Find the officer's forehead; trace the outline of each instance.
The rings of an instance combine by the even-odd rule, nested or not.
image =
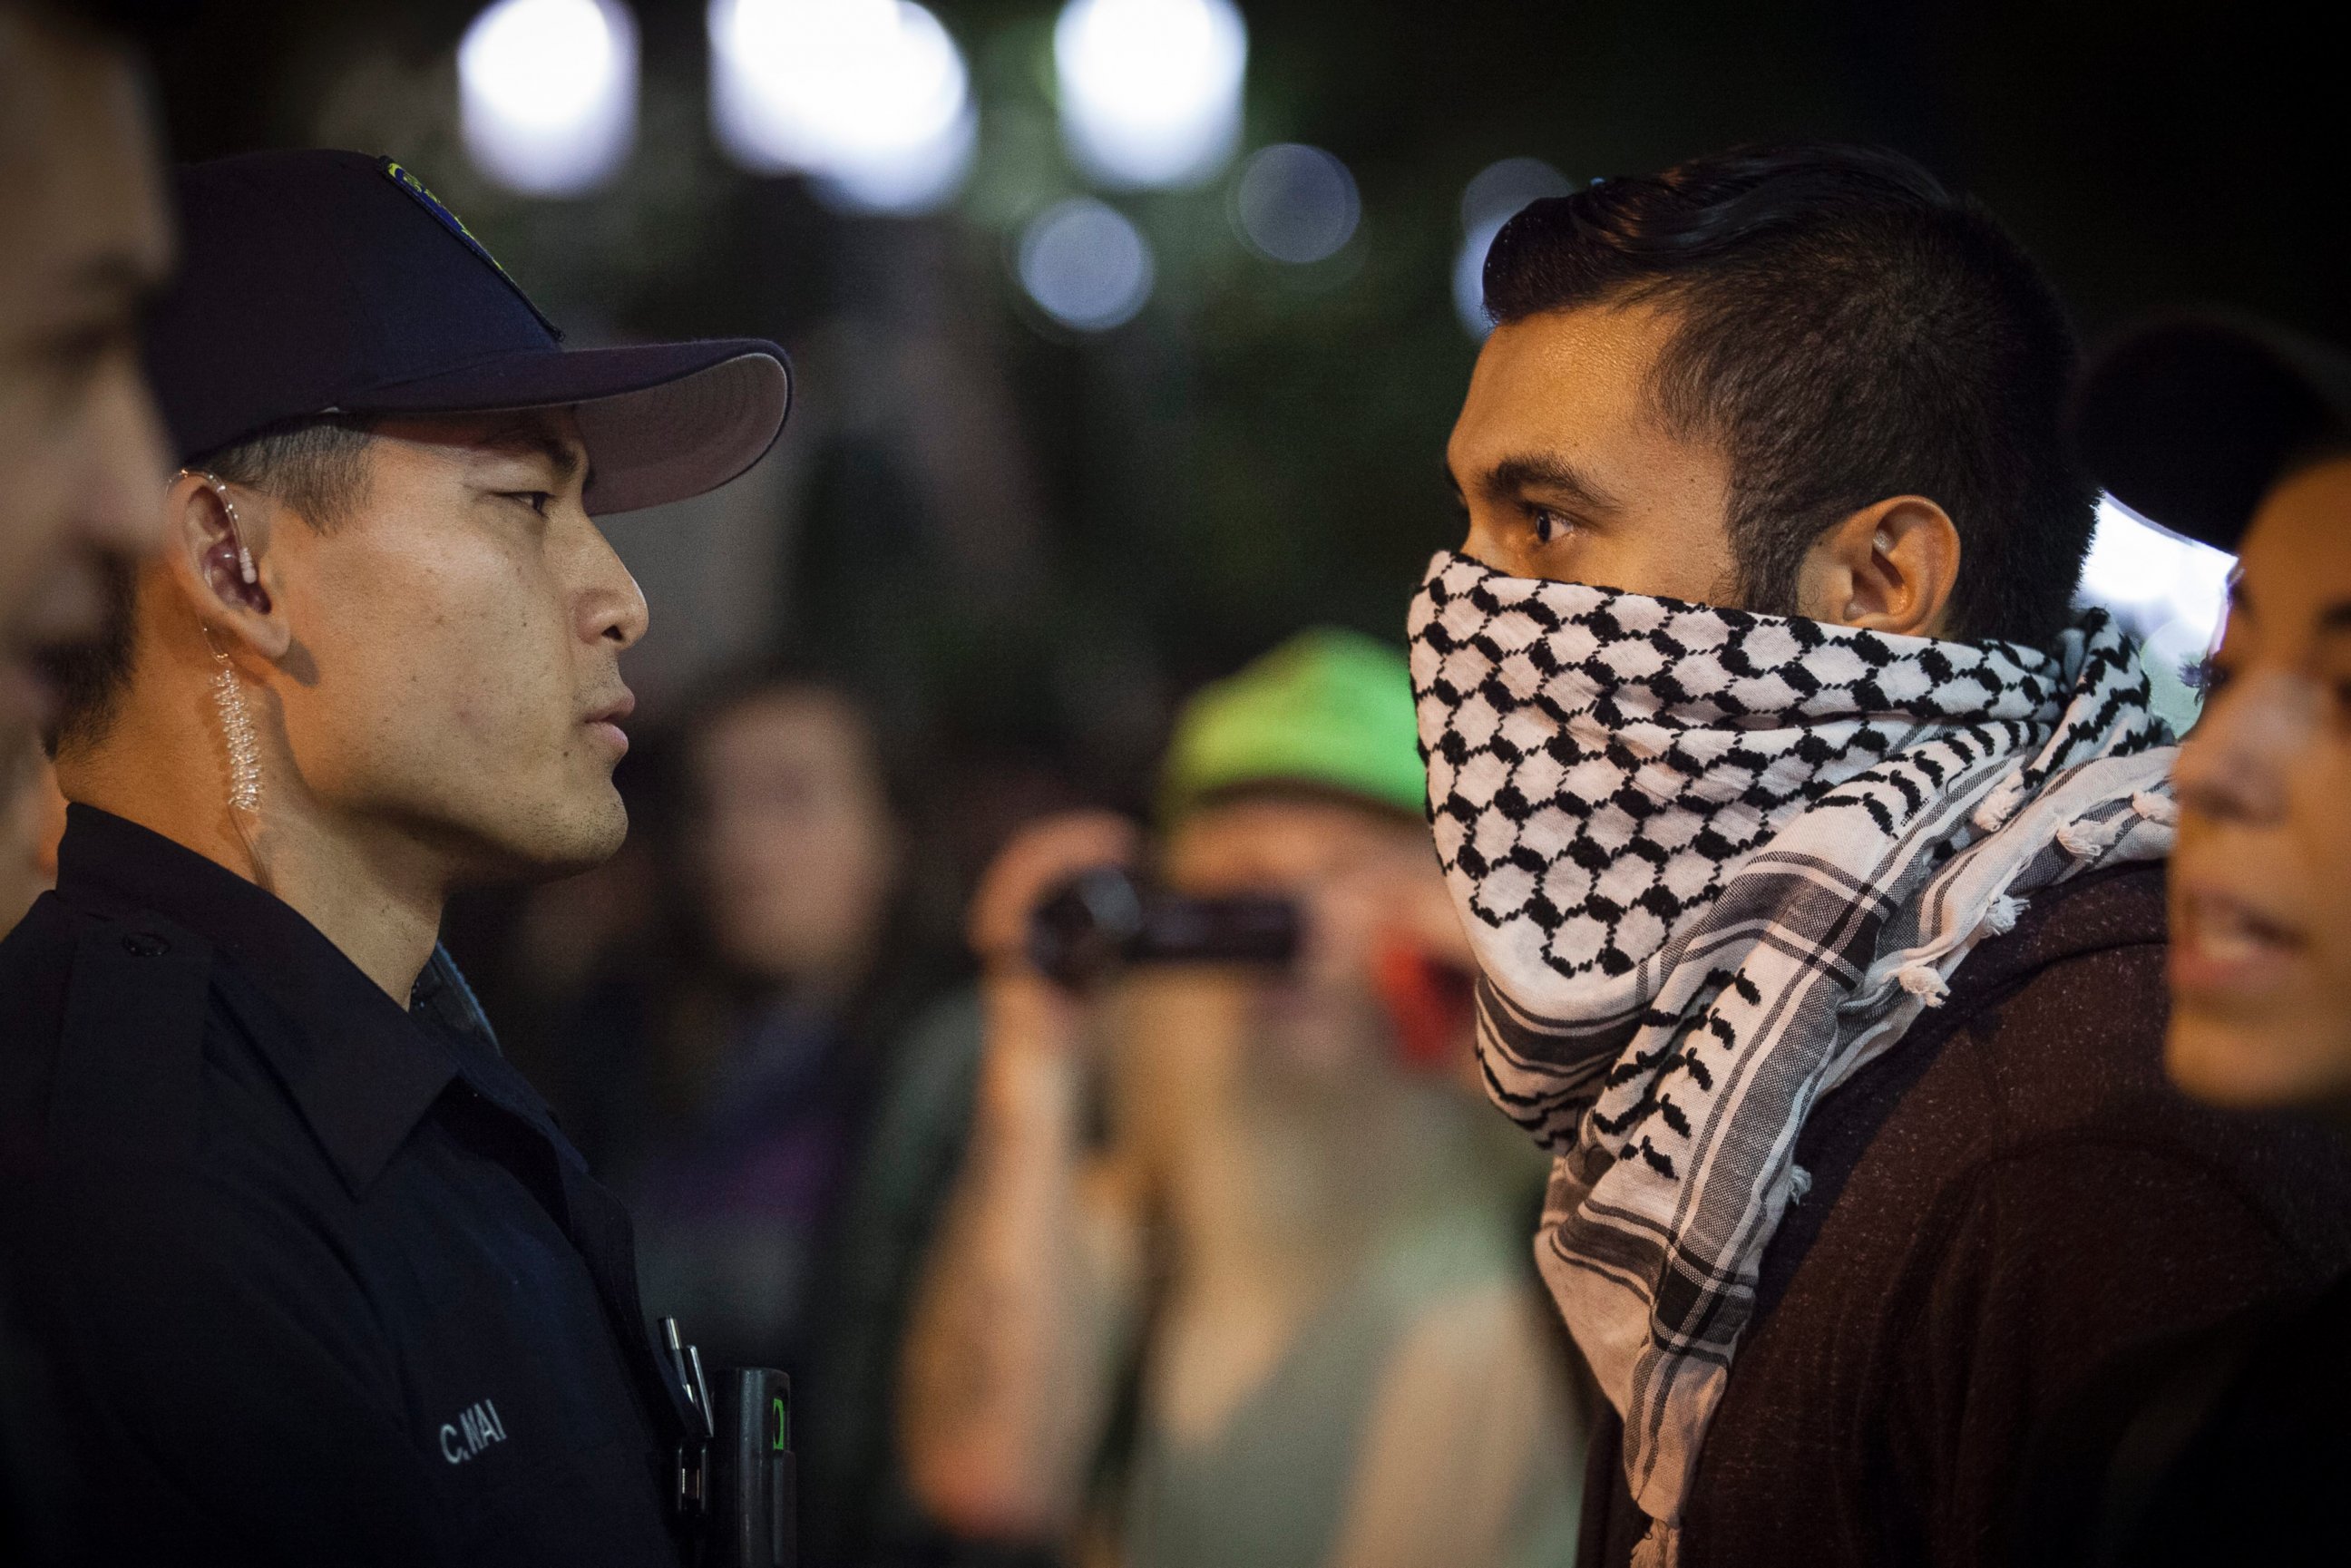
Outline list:
[[[375,426],[377,435],[434,450],[436,455],[460,461],[491,461],[518,457],[543,459],[559,483],[585,474],[590,458],[574,416],[569,409],[539,409],[490,413],[406,415],[382,420]]]

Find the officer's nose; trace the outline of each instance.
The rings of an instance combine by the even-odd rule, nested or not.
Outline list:
[[[651,612],[640,587],[601,531],[591,523],[586,525],[589,541],[585,553],[586,588],[580,597],[580,634],[585,642],[611,642],[619,649],[626,649],[645,635]]]

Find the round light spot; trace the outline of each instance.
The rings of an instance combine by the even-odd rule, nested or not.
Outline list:
[[[1490,222],[1499,225],[1534,200],[1571,193],[1573,187],[1567,178],[1550,163],[1533,157],[1513,157],[1488,165],[1468,182],[1462,197],[1461,214],[1464,231],[1475,229]]]
[[[1100,201],[1083,197],[1067,200],[1042,212],[1024,231],[1019,246],[1018,271],[1020,282],[1032,299],[1053,319],[1081,331],[1102,331],[1131,320],[1149,298],[1155,279],[1154,257],[1147,240],[1126,216]]]
[[[1361,215],[1357,186],[1346,166],[1332,153],[1302,143],[1270,145],[1249,157],[1234,186],[1233,216],[1245,243],[1271,260],[1303,266],[1323,260],[1342,250],[1355,231]]]
[[[1248,44],[1246,26],[1230,0],[1069,0],[1056,24],[1054,47],[1064,141],[1089,175],[1108,185],[1134,188],[1193,184],[1214,175],[1230,155],[1238,140]]]
[[[713,0],[707,20],[712,47],[712,116],[718,140],[738,163],[759,172],[807,172],[820,196],[848,210],[904,214],[935,210],[956,193],[969,164],[977,129],[967,68],[957,46],[932,12],[910,0]]]
[[[574,195],[591,190],[611,177],[625,161],[633,142],[638,90],[636,31],[632,15],[618,0],[503,0],[484,9],[469,26],[458,50],[462,134],[472,162],[494,182],[532,195]]]
[[[1542,160],[1518,156],[1489,165],[1470,181],[1465,190],[1460,210],[1466,240],[1456,262],[1453,290],[1457,311],[1466,330],[1481,340],[1491,329],[1484,309],[1483,268],[1491,243],[1507,221],[1532,201],[1569,193],[1573,188],[1565,176]]]

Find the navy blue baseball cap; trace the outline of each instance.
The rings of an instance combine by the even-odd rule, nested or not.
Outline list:
[[[574,350],[472,234],[410,171],[392,160],[350,152],[308,150],[250,154],[180,168],[175,180],[182,235],[180,274],[148,326],[147,365],[180,462],[186,465],[282,423],[309,417],[571,408],[589,452],[588,510],[603,515],[683,499],[720,486],[753,465],[772,445],[786,418],[791,389],[786,355],[771,341],[740,339]]]

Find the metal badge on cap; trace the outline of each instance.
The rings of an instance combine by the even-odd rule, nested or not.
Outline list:
[[[392,183],[429,212],[439,223],[490,267],[559,343],[565,334],[542,311],[457,215],[431,193],[416,176],[398,162],[387,156],[379,159],[379,167]]]

